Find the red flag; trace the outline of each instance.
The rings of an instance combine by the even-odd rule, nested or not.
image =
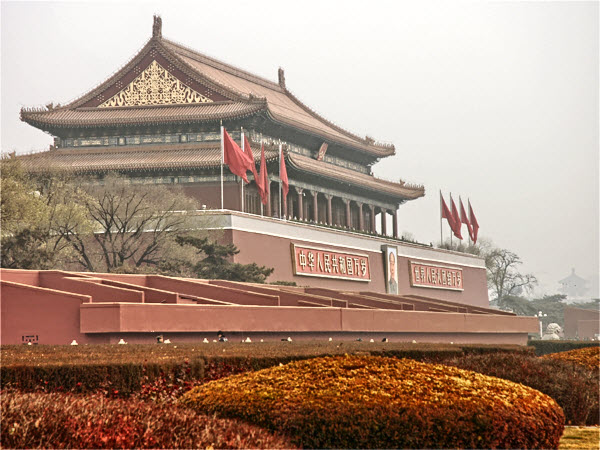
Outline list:
[[[469,200],[468,202],[469,208],[470,222],[472,226],[472,233],[471,238],[474,244],[476,243],[478,233],[479,225],[473,211]]]
[[[461,200],[459,196],[460,209],[461,223],[466,224],[468,229],[469,235],[472,238],[473,235],[472,226],[468,217],[465,210],[464,206],[462,202],[462,198]]]
[[[224,163],[229,166],[230,171],[234,174],[240,176],[247,183],[249,183],[246,174],[247,170],[250,170],[250,160],[230,136],[224,128],[223,136],[224,134]]]
[[[264,145],[262,145],[261,149],[261,153],[260,172],[258,178],[261,182],[259,186],[258,181],[257,184],[263,205],[267,205],[268,201],[269,187],[270,189],[266,164],[266,160],[264,150]]]
[[[262,179],[258,176],[255,165],[253,153],[250,145],[245,135],[244,136],[244,152],[249,161],[250,170],[251,170],[254,176],[254,179],[258,189],[259,193],[263,191],[262,184]]]
[[[454,223],[454,219],[440,191],[441,206],[442,210],[442,218],[445,218],[448,222],[450,226],[450,227],[453,231],[455,227]]]
[[[453,228],[453,232],[454,234],[457,238],[462,240],[461,227],[462,225],[459,213],[457,208],[452,198],[451,196],[451,209],[455,227]]]
[[[281,181],[283,194],[284,209],[287,202],[287,197],[289,190],[289,183],[287,173],[284,156],[283,157],[283,152],[280,145],[280,165],[279,176]],[[285,211],[283,214],[286,215]]]

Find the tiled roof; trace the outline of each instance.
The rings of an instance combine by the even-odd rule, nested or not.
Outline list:
[[[90,108],[80,108],[72,109],[67,107],[59,108],[48,111],[22,110],[21,115],[23,120],[33,125],[38,124],[44,124],[61,127],[69,127],[75,125],[85,127],[97,127],[124,124],[157,124],[173,122],[194,122],[207,121],[247,116],[266,108],[263,102],[246,103],[228,102],[220,103],[207,103],[195,105],[183,105],[144,107]]]
[[[410,200],[425,196],[425,191],[423,186],[416,186],[407,184],[403,182],[397,183],[376,178],[372,176],[358,172],[342,167],[294,153],[289,152],[288,156],[291,166],[302,171],[340,181],[353,185],[357,185],[377,192],[390,194]]]
[[[275,83],[209,57],[165,39],[152,38],[147,44],[129,63],[100,85],[68,105],[50,110],[21,110],[21,119],[43,129],[55,127],[97,127],[117,125],[177,123],[182,122],[197,122],[244,117],[262,110],[266,111],[274,121],[305,131],[329,143],[335,143],[362,151],[377,157],[382,157],[394,154],[394,145],[380,144],[369,138],[360,137],[341,128],[320,116],[297,99],[286,87],[282,77],[281,83]],[[185,77],[211,89],[229,100],[215,103],[186,105],[106,108],[90,107],[91,99],[100,97],[112,89],[127,76],[151,59],[153,54],[162,57]]]
[[[266,99],[269,107],[269,111],[275,120],[303,129],[317,135],[321,135],[338,142],[360,148],[380,156],[386,156],[394,154],[394,147],[390,145],[380,145],[376,144],[340,128],[320,116],[301,102],[288,91],[286,87],[236,68],[167,40],[161,42],[191,67],[205,76],[240,93]]]
[[[135,145],[111,147],[98,147],[59,149],[19,156],[23,168],[30,172],[41,172],[49,170],[65,170],[81,173],[90,173],[114,170],[127,171],[136,171],[170,169],[187,169],[219,167],[221,159],[219,142],[202,143]],[[369,189],[377,192],[389,194],[407,199],[415,199],[424,196],[424,187],[414,186],[382,180],[375,177],[287,151],[288,164],[301,171]],[[265,145],[265,156],[268,161],[276,160],[278,156],[278,147]],[[260,160],[259,144],[252,143],[254,157],[258,168]]]
[[[216,167],[220,165],[220,142],[214,143],[196,143],[180,144],[132,146],[80,148],[76,149],[60,149],[20,156],[18,156],[25,170],[32,172],[38,172],[50,169],[65,170],[77,172],[100,172],[110,170],[147,170]],[[277,150],[265,149],[265,155],[268,160],[277,158]],[[261,152],[253,152],[258,154],[254,156],[259,161]]]

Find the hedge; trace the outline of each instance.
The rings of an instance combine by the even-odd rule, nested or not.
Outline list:
[[[201,381],[212,380],[238,373],[257,370],[308,358],[348,353],[367,353],[383,356],[405,357],[440,362],[465,354],[496,352],[528,352],[528,347],[511,346],[390,343],[344,342],[307,343],[280,342],[242,344],[224,343],[169,345],[94,345],[73,347],[69,346],[1,346],[3,368],[0,383],[1,388],[17,388],[24,391],[55,391],[88,392],[101,391],[113,395],[127,396],[139,392],[143,398],[165,400]]]
[[[597,372],[600,370],[600,347],[596,346],[592,347],[587,347],[563,352],[548,354],[542,358],[570,362],[576,364],[581,365]]]
[[[547,360],[566,362],[589,369],[593,375],[592,375],[596,381],[595,385],[596,389],[595,395],[592,393],[594,404],[589,413],[586,425],[600,425],[600,407],[599,394],[600,390],[598,383],[600,380],[600,347],[595,346],[562,352],[549,354],[542,357]],[[580,395],[576,390],[575,395]]]
[[[291,448],[292,444],[287,439],[257,427],[234,421],[202,416],[190,410],[169,405],[160,405],[132,400],[108,399],[100,395],[90,395],[84,396],[60,393],[29,393],[3,392],[1,398],[2,418],[0,432],[0,448]]]
[[[596,347],[600,346],[600,343],[596,341],[573,341],[555,340],[557,341],[530,340],[527,345],[535,348],[535,354],[538,356],[542,356],[547,354],[561,352],[589,347]]]
[[[564,428],[564,415],[559,405],[548,396],[525,386],[453,367],[422,363],[408,359],[352,355],[311,359],[214,381],[195,388],[182,397],[181,402],[199,412],[240,419],[289,435],[293,443],[305,448],[557,448]]]
[[[79,393],[100,391],[115,396],[126,396],[139,391],[147,384],[155,382],[180,384],[204,378],[204,368],[205,364],[203,359],[196,359],[190,362],[185,361],[181,364],[168,363],[164,364],[154,363],[79,364],[61,365],[21,365],[3,366],[1,382],[2,388],[17,389],[24,391],[66,391]]]
[[[575,425],[597,425],[599,420],[598,413],[598,371],[594,371],[584,366],[577,366],[568,361],[528,356],[514,353],[498,353],[483,355],[469,355],[444,362],[446,364],[523,384],[546,394],[553,398],[562,407],[568,424]]]

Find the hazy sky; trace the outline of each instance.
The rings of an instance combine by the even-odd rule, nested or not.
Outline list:
[[[599,2],[531,2],[267,1],[221,1],[1,2],[1,151],[31,152],[47,149],[52,137],[18,120],[20,107],[69,102],[87,92],[127,62],[151,36],[153,13],[162,15],[164,37],[274,81],[280,66],[285,69],[287,86],[294,94],[320,114],[348,130],[396,145],[396,155],[374,166],[376,176],[426,185],[426,197],[401,206],[399,228],[423,242],[440,241],[439,190],[471,200],[480,224],[480,235],[519,254],[524,262],[523,270],[534,273],[540,280],[539,293],[556,293],[559,279],[567,276],[573,266],[579,275],[590,280],[599,273],[599,113]]]

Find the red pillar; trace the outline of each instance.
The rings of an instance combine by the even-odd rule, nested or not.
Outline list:
[[[318,223],[318,191],[312,191],[313,201],[313,218],[315,223]]]
[[[298,220],[303,220],[303,189],[301,188],[296,187],[295,189],[296,189],[298,197]]]
[[[376,234],[376,225],[375,210],[375,206],[373,205],[369,205],[369,206],[371,214],[370,220],[371,218],[371,232],[375,234]]]
[[[383,236],[387,235],[387,210],[382,208],[381,209],[381,233]]]
[[[346,209],[346,227],[351,228],[352,223],[351,218],[350,200],[348,199],[344,199],[345,204],[346,206],[345,211]]]
[[[393,236],[394,238],[398,238],[398,218],[397,214],[398,210],[395,210],[393,213]]]
[[[333,225],[332,214],[332,195],[326,194],[327,204],[327,224],[331,226]]]
[[[360,231],[364,231],[364,221],[363,208],[363,203],[359,202],[356,202],[359,210],[359,222],[358,226]]]

